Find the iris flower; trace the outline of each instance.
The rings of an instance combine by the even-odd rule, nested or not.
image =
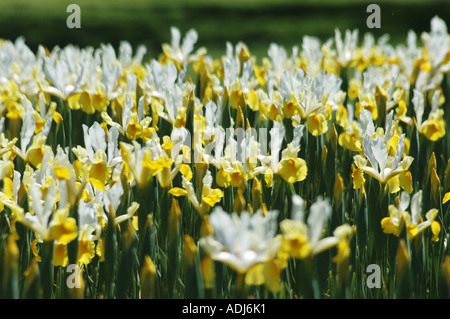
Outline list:
[[[351,227],[346,224],[340,226],[335,229],[332,236],[321,238],[324,230],[326,227],[326,223],[331,214],[331,207],[327,199],[319,198],[311,207],[305,223],[304,205],[304,201],[300,196],[296,195],[293,199],[292,218],[281,221],[280,226],[282,234],[282,242],[281,251],[291,257],[301,259],[310,257],[338,245],[342,240],[346,240],[352,231]],[[344,248],[348,247],[348,242],[346,241],[339,248]]]
[[[435,220],[438,212],[438,209],[430,209],[425,215],[426,220],[423,220],[421,215],[422,203],[422,190],[420,190],[414,194],[410,201],[410,197],[407,193],[403,192],[400,198],[398,206],[396,207],[392,205],[389,206],[389,212],[390,216],[382,219],[381,224],[384,232],[389,234],[392,233],[398,237],[404,225],[406,228],[407,234],[409,239],[412,239],[421,233],[426,229],[430,227],[433,235],[434,236],[430,239],[436,243],[439,239],[439,235],[441,227],[439,223]],[[409,205],[410,203],[411,205],[409,214],[406,210]]]
[[[209,220],[214,230],[214,236],[204,237],[200,239],[200,246],[204,249],[206,254],[211,256],[214,260],[222,262],[226,264],[239,273],[244,274],[252,267],[260,263],[267,261],[275,256],[279,247],[280,243],[276,235],[276,225],[277,211],[272,211],[268,212],[264,215],[259,211],[251,215],[245,211],[241,212],[240,217],[236,213],[228,214],[217,206],[211,214]]]

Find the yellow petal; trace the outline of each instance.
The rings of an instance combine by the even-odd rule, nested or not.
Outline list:
[[[96,251],[96,255],[100,257],[99,262],[104,262],[105,260],[105,245],[104,240],[103,238],[99,238],[98,242],[97,240]]]
[[[13,182],[11,178],[7,177],[4,177],[3,180],[3,192],[9,199],[13,200],[14,198]]]
[[[337,124],[343,128],[345,130],[346,130],[350,127],[348,119],[348,114],[347,110],[344,106],[340,104],[338,107],[338,109],[336,111],[336,124]]]
[[[306,161],[297,157],[296,159],[284,159],[279,163],[279,167],[278,172],[284,180],[290,183],[293,183],[304,180],[307,176],[307,168]]]
[[[351,250],[347,240],[345,239],[341,239],[338,244],[337,247],[337,251],[338,249],[337,255],[332,258],[332,261],[336,263],[340,263],[348,259],[350,255]]]
[[[442,204],[444,204],[448,201],[450,200],[450,192],[448,192],[444,195],[443,199]]]
[[[400,191],[400,184],[399,177],[396,175],[388,180],[388,182],[389,190],[391,194]]]
[[[395,226],[394,225],[389,217],[386,217],[381,220],[381,225],[384,233],[389,234],[393,234],[395,230]]]
[[[55,166],[54,165],[53,170],[56,176],[59,180],[69,180],[70,178],[70,171],[67,167],[59,166]]]
[[[205,289],[209,289],[213,288],[213,282],[216,275],[215,273],[214,262],[210,256],[207,256],[202,259],[201,264],[201,271],[204,283]]]
[[[75,219],[71,217],[65,219],[62,223],[53,225],[49,228],[48,235],[48,240],[55,240],[61,243],[65,243],[66,244],[77,238],[78,234],[78,230],[77,223]]]
[[[91,166],[89,170],[89,176],[90,176],[89,180],[94,187],[101,190],[105,190],[105,185],[109,180],[111,176],[112,169],[105,163],[107,162],[98,162],[96,163],[91,165]]]
[[[245,100],[250,108],[251,109],[254,111],[258,111],[259,107],[259,100],[257,95],[254,91],[250,91],[247,95]]]
[[[263,264],[257,264],[249,269],[245,277],[245,283],[248,285],[260,285],[264,284],[264,276],[263,272],[264,268]]]
[[[280,276],[282,268],[282,262],[278,260],[272,260],[272,259],[264,263],[263,275],[264,273],[265,284],[271,292],[279,292],[281,288],[281,281]]]
[[[62,243],[57,243],[59,244],[55,244],[54,248],[53,261],[53,265],[56,266],[66,267],[69,264],[68,260],[67,245]]]
[[[193,175],[192,171],[190,166],[185,164],[182,164],[180,170],[181,174],[185,177],[187,181],[190,181],[192,179]]]
[[[172,195],[177,197],[182,196],[187,196],[187,191],[185,189],[177,187],[175,187],[169,190],[169,194],[173,194]]]
[[[326,115],[322,113],[318,113],[320,114],[315,114],[308,116],[307,122],[308,130],[313,136],[318,136],[327,132],[328,130],[328,125],[326,117]]]
[[[225,188],[229,186],[231,182],[231,177],[229,173],[223,170],[219,170],[216,175],[216,182],[218,186],[223,187]]]
[[[38,148],[29,149],[31,150],[27,151],[26,157],[29,163],[30,162],[34,167],[39,168],[40,168],[44,153],[44,148],[40,147],[36,147]]]
[[[407,171],[400,173],[398,176],[399,183],[402,189],[409,194],[410,194],[413,192],[412,181],[412,176],[410,172],[408,171]]]
[[[360,140],[356,137],[354,133],[353,134],[349,134],[345,132],[340,134],[338,139],[339,145],[352,151],[357,152],[361,152],[362,150],[362,145]]]
[[[89,264],[94,257],[95,255],[95,245],[94,241],[90,240],[80,240],[78,244],[78,263],[86,265]]]
[[[355,189],[359,189],[364,187],[365,181],[364,174],[363,170],[359,168],[355,168],[353,171],[352,175],[353,181],[353,188]]]
[[[433,221],[431,225],[431,229],[433,234],[432,241],[436,242],[439,241],[439,235],[441,228],[440,224],[436,221]]]
[[[212,189],[210,194],[202,197],[202,201],[209,205],[209,206],[213,207],[216,203],[220,202],[220,201],[223,196],[223,192],[219,189]]]
[[[264,173],[264,180],[266,185],[264,186],[268,187],[272,187],[273,185],[273,171],[271,169],[267,169]]]
[[[445,136],[445,121],[441,119],[437,120],[434,120],[426,121],[426,123],[421,129],[421,133],[426,136],[426,138],[432,141],[436,141],[444,136]]]
[[[39,256],[39,249],[38,251],[37,246],[38,240],[36,239],[32,241],[30,247],[31,245],[31,249],[33,254],[34,255],[37,262],[39,262],[43,259]]]
[[[418,227],[415,225],[411,224],[407,226],[407,234],[409,239],[411,239],[415,237],[417,235],[418,231]]]

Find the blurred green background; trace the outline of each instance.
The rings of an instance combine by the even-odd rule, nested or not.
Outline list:
[[[383,1],[359,1],[355,0],[317,1],[308,0],[304,1],[286,0],[275,1],[263,0],[193,0],[189,1],[173,0],[74,0],[0,0],[0,38],[13,40],[20,36],[24,36],[28,45],[35,50],[40,43],[51,49],[56,45],[63,46],[70,43],[83,47],[88,45],[97,47],[102,43],[110,43],[116,48],[120,42],[127,39],[134,47],[143,43],[147,48],[149,57],[156,57],[161,51],[161,43],[170,41],[170,26],[177,26],[183,34],[190,28],[195,28],[200,36],[196,48],[204,45],[212,56],[217,57],[225,53],[225,42],[229,41],[234,44],[241,40],[247,44],[251,52],[260,57],[266,54],[271,41],[283,45],[289,50],[294,45],[301,45],[301,40],[304,35],[316,36],[324,40],[334,36],[335,27],[341,30],[359,28],[361,35],[366,32],[371,32],[377,37],[385,33],[391,34],[391,43],[405,42],[407,30],[411,29],[419,33],[430,30],[430,19],[437,14],[448,23],[450,19],[450,1],[399,0]],[[69,3],[77,3],[81,8],[81,29],[68,29],[65,21],[70,14],[65,11]],[[381,8],[381,29],[367,29],[366,20],[369,15],[366,10],[369,3],[378,3]]]

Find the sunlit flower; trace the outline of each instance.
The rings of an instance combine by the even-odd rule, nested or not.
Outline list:
[[[326,225],[327,220],[331,214],[331,207],[328,201],[320,198],[312,205],[305,224],[304,217],[304,211],[303,200],[298,195],[293,198],[294,203],[292,213],[292,219],[284,219],[280,224],[280,228],[282,232],[282,243],[281,250],[293,258],[299,258],[301,259],[309,257],[336,246],[352,232],[351,227],[345,224],[335,229],[332,236],[321,238]],[[343,259],[342,254],[336,260]],[[341,249],[345,248],[341,245]],[[342,250],[340,253],[343,254]]]
[[[187,32],[180,45],[181,35],[179,29],[175,27],[171,27],[171,44],[163,44],[162,47],[163,51],[167,58],[175,62],[178,68],[183,67],[184,63],[193,62],[206,53],[206,49],[202,48],[198,49],[195,53],[191,53],[193,52],[195,43],[197,42],[198,36],[196,31],[192,29]]]
[[[200,245],[205,251],[209,255],[215,260],[222,262],[226,264],[239,273],[246,273],[251,267],[264,262],[274,257],[280,244],[276,236],[276,212],[268,212],[264,217],[261,211],[255,213],[251,215],[247,212],[242,212],[239,217],[236,213],[230,215],[219,208],[215,208],[210,217],[210,222],[214,229],[214,237],[211,236],[200,238]]]

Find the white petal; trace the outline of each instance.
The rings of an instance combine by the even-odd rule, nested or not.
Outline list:
[[[391,167],[393,171],[394,170],[398,167],[398,165],[402,159],[403,154],[404,150],[405,142],[404,143],[405,134],[402,134],[399,140],[398,141],[397,149],[395,153],[395,157]]]
[[[417,225],[420,215],[422,203],[422,190],[420,190],[414,194],[411,200],[411,210],[412,224]]]
[[[310,232],[310,240],[312,244],[315,244],[319,239],[322,233],[325,222],[329,217],[331,213],[331,207],[328,199],[323,200],[320,196],[317,201],[311,206],[309,216],[308,214],[307,222]]]

